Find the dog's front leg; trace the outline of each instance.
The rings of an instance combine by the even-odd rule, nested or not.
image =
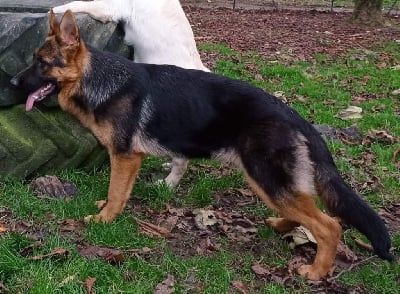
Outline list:
[[[59,6],[53,8],[53,13],[64,13],[68,10],[70,10],[74,13],[87,13],[93,18],[104,23],[106,22],[113,21],[113,13],[112,15],[113,8],[109,5],[107,1],[89,1],[91,2],[83,1],[74,1],[67,4]]]
[[[112,154],[110,155],[111,167],[111,172],[110,183],[107,201],[98,215],[90,215],[84,218],[86,222],[93,220],[97,222],[110,222],[117,216],[122,213],[130,196],[133,186],[141,165],[143,154],[139,153],[135,153],[131,155],[118,155]]]

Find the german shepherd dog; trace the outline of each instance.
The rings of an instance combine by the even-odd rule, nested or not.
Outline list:
[[[78,26],[71,11],[67,11],[59,24],[54,14],[50,11],[50,27],[49,34],[44,43],[34,54],[32,65],[11,79],[11,83],[32,93],[27,97],[26,110],[30,111],[35,103],[57,90],[59,103],[62,109],[77,117],[84,126],[88,127],[108,150],[111,164],[111,175],[108,198],[98,215],[86,216],[86,220],[109,222],[122,212],[129,198],[144,155],[173,156],[183,158],[213,158],[231,161],[243,170],[250,185],[265,204],[282,217],[267,220],[272,227],[281,232],[287,231],[300,224],[309,229],[317,240],[317,253],[313,264],[299,266],[298,273],[309,279],[318,280],[331,272],[342,230],[337,218],[331,217],[321,211],[315,204],[313,196],[318,194],[329,211],[367,236],[377,255],[384,259],[391,260],[389,234],[382,220],[342,179],[325,143],[316,130],[295,111],[276,98],[244,82],[197,70],[189,70],[170,65],[135,64],[122,57],[86,46],[80,37]]]
[[[53,13],[65,13],[68,9],[75,13],[86,13],[95,19],[104,22],[110,21],[122,23],[125,33],[125,39],[126,43],[133,46],[134,52],[134,61],[140,63],[163,64],[175,65],[183,68],[194,69],[209,71],[203,64],[198,53],[192,29],[188,20],[178,0],[97,0],[93,1],[75,1],[59,6],[53,8]],[[172,188],[178,185],[187,168],[188,160],[174,157],[171,163],[162,164],[165,167],[171,168],[171,171],[164,181],[168,186]]]

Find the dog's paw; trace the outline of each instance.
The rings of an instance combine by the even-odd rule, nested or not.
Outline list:
[[[159,179],[154,182],[154,183],[159,186],[167,185],[164,179]]]
[[[59,6],[52,8],[53,12],[57,14],[59,13],[62,14],[60,13],[65,13],[68,9],[69,8],[65,5],[60,5],[62,6]]]
[[[298,274],[303,277],[309,280],[315,280],[313,281],[319,280],[327,276],[332,275],[334,268],[333,266],[329,271],[319,269],[317,268],[313,265],[301,265],[297,270]]]
[[[102,221],[101,217],[98,213],[98,215],[89,215],[85,217],[84,218],[84,222],[87,223],[94,222],[98,223],[98,222]]]
[[[100,201],[95,201],[95,203],[96,207],[100,210],[106,205],[107,201],[105,200],[98,200]]]
[[[156,181],[155,182],[156,185],[161,186],[165,186],[169,188],[170,189],[172,189],[176,186],[171,185],[174,183],[169,183],[171,182],[167,181],[167,178],[163,179],[160,179]]]
[[[283,219],[281,218],[273,217],[269,217],[264,220],[265,224],[275,229],[278,227],[279,227],[279,225],[282,221]]]
[[[104,208],[99,214],[95,215],[89,215],[84,218],[84,222],[86,223],[93,222],[100,223],[98,222],[107,223],[113,221],[117,215],[115,214],[106,214]]]

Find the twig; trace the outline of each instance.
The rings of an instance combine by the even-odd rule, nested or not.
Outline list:
[[[355,238],[354,240],[357,245],[372,252],[374,251],[374,250],[371,244],[369,244],[365,242],[358,238]]]
[[[360,261],[356,263],[354,263],[348,268],[341,271],[336,275],[332,277],[327,279],[327,280],[329,283],[339,278],[342,274],[346,272],[350,272],[353,268],[358,266],[363,263],[375,257],[375,255],[373,255]]]
[[[400,154],[400,148],[399,148],[393,152],[392,161],[394,163],[396,163],[397,159],[397,158]]]
[[[171,231],[165,228],[137,219],[139,218],[134,217],[135,221],[137,222],[143,233],[150,235],[162,236],[166,237],[169,236],[169,235]]]

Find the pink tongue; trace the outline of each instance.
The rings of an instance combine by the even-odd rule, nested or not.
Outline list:
[[[32,110],[33,106],[35,102],[35,99],[32,97],[36,96],[39,97],[40,91],[42,88],[42,87],[40,88],[34,92],[29,95],[26,102],[25,108],[27,112]]]

